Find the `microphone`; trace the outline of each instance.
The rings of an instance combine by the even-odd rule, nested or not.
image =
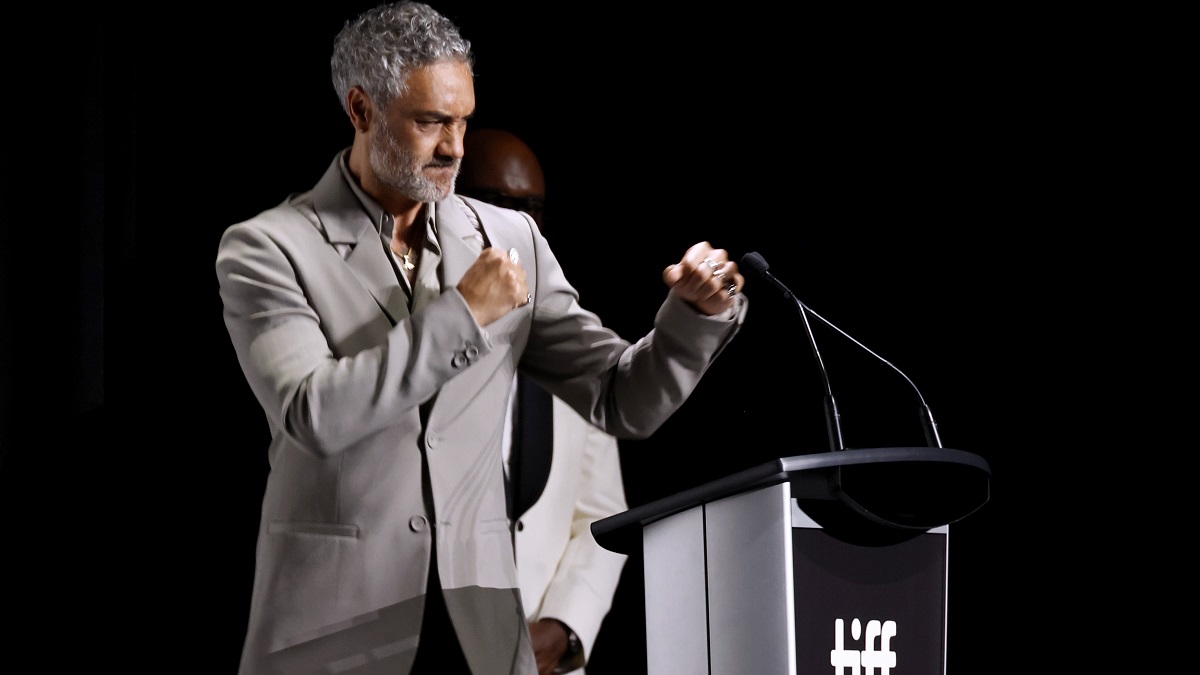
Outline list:
[[[920,402],[920,417],[927,444],[931,447],[943,448],[937,429],[937,424],[929,407],[920,391],[908,376],[893,364],[876,353],[800,301],[789,288],[768,271],[769,267],[765,259],[757,252],[748,252],[742,258],[739,266],[747,269],[777,287],[783,294],[785,298],[793,300],[800,311],[809,340],[819,365],[826,392],[826,420],[831,445],[835,451],[843,449],[839,415],[834,401],[825,367],[820,356],[807,315],[811,314],[894,370],[904,378],[914,390]]]
[[[768,271],[769,266],[763,257],[756,252],[749,252],[742,256],[740,265],[774,285],[783,292],[785,298],[793,300],[799,309],[813,353],[817,362],[825,389],[825,411],[827,434],[831,451],[845,450],[840,423],[840,417],[830,384],[827,372],[818,348],[808,319],[805,305],[797,299],[790,289]]]

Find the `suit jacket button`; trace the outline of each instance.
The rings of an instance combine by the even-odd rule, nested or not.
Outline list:
[[[421,532],[425,530],[427,526],[427,520],[422,516],[412,516],[409,521],[409,529],[415,532]]]

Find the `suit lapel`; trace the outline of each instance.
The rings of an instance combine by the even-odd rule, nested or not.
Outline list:
[[[518,373],[518,416],[513,442],[513,451],[509,491],[510,519],[516,520],[536,502],[544,490],[549,476],[553,455],[553,404],[550,394],[534,381]]]
[[[378,225],[373,222],[342,175],[339,165],[340,154],[331,165],[312,192],[313,205],[329,243],[336,248],[350,246],[352,251],[345,258],[346,263],[394,324],[408,316],[408,296],[397,277],[380,235]]]
[[[393,325],[408,316],[408,296],[406,290],[401,286],[378,233],[371,228],[364,232],[346,261],[357,276],[387,314]]]
[[[466,207],[454,195],[436,204],[437,235],[442,251],[442,286],[443,290],[457,285],[468,268],[472,265],[486,245],[483,234],[475,226],[465,211]]]
[[[544,490],[550,473],[553,451],[553,403],[551,395],[533,380],[517,374],[518,413],[515,425],[507,497],[510,520],[516,520],[536,502]],[[524,245],[509,241],[490,228],[477,211],[473,214],[482,224],[477,228],[466,210],[472,208],[469,202],[452,197],[438,204],[438,238],[443,244],[443,283],[447,286],[456,285],[466,270],[477,259],[484,246],[528,248],[528,239]],[[536,277],[530,277],[530,282],[536,285]]]

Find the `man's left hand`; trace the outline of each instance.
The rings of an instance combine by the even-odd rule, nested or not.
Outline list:
[[[701,242],[689,248],[680,262],[669,266],[663,271],[663,280],[677,296],[693,305],[697,310],[709,316],[715,315],[725,311],[733,305],[735,295],[741,291],[745,281],[744,277],[739,273],[737,264],[728,259],[728,252],[723,249],[715,249],[707,242]]]

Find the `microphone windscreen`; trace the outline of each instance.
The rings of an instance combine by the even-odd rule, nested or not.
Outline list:
[[[767,271],[769,266],[765,259],[757,252],[748,252],[741,258],[740,266],[752,272],[757,276],[763,276]]]

